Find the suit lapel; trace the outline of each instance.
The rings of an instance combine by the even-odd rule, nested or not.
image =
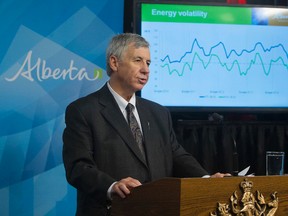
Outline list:
[[[99,100],[100,102],[104,107],[102,111],[103,116],[111,125],[117,132],[134,154],[146,165],[146,163],[138,147],[129,127],[118,105],[113,96],[110,92],[106,84],[102,89],[104,91]]]
[[[151,119],[150,113],[149,113],[145,107],[141,102],[141,99],[137,98],[136,100],[138,113],[140,118],[142,130],[143,131],[144,143],[146,151],[147,162],[149,165],[150,158],[152,154],[153,156],[153,146],[151,146],[152,141],[151,143],[152,138],[150,129]]]

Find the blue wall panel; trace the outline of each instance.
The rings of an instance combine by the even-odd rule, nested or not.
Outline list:
[[[76,195],[75,189],[67,184],[62,161],[62,133],[65,126],[64,119],[65,108],[73,100],[96,90],[104,84],[108,78],[105,71],[105,49],[112,36],[123,31],[123,14],[124,0],[106,0],[98,1],[84,0],[80,1],[60,0],[39,0],[1,0],[0,5],[0,143],[0,216],[63,215],[73,215],[75,211]]]

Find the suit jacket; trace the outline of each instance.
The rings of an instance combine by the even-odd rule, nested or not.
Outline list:
[[[67,107],[65,120],[66,127],[63,134],[63,160],[66,172],[67,181],[77,189],[77,211],[76,215],[107,215],[107,191],[113,182],[129,176],[139,180],[142,183],[148,182],[166,177],[199,177],[208,174],[195,159],[182,148],[177,141],[172,126],[171,116],[168,110],[162,106],[158,104],[139,97],[136,98],[136,106],[140,117],[143,134],[147,160],[144,160],[142,155],[134,139],[130,129],[113,96],[105,84],[100,90],[73,102]]]

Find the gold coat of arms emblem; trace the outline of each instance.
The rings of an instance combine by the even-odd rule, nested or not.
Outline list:
[[[276,191],[271,194],[269,200],[265,200],[265,198],[262,193],[257,190],[253,193],[252,188],[253,190],[253,182],[246,179],[240,183],[240,187],[243,193],[242,197],[239,197],[236,190],[230,197],[229,203],[222,203],[218,202],[217,205],[216,211],[210,213],[210,216],[274,216],[278,208],[278,199]]]

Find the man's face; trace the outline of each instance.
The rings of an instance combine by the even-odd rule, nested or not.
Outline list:
[[[127,93],[133,93],[142,89],[147,82],[149,77],[150,54],[149,48],[141,47],[136,49],[132,44],[122,53],[122,58],[115,61],[115,67],[113,68],[114,72],[113,75],[118,81],[119,86],[121,86],[121,91],[125,91]]]

